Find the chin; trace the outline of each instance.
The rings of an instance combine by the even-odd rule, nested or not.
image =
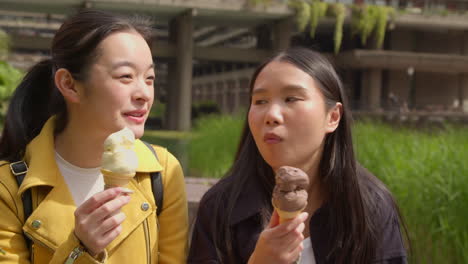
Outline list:
[[[280,167],[284,165],[287,165],[277,160],[269,159],[265,159],[265,162],[275,171]]]
[[[144,125],[129,125],[127,126],[134,134],[136,139],[138,139],[142,137],[144,133]]]

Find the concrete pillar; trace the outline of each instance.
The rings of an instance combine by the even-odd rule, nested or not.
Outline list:
[[[271,28],[267,25],[261,25],[263,26],[259,26],[256,31],[257,39],[257,45],[256,45],[258,49],[271,49],[272,47]]]
[[[468,74],[462,74],[460,78],[458,95],[459,105],[459,109],[463,112],[468,113]]]
[[[286,49],[290,46],[290,42],[293,28],[293,21],[291,17],[278,21],[273,27],[273,37],[272,39],[273,43],[272,47],[274,52],[278,52]]]
[[[382,70],[378,69],[369,69],[363,72],[363,83],[362,85],[363,89],[363,93],[361,95],[362,108],[371,111],[377,111],[381,109],[382,72]]]
[[[193,38],[192,40],[193,27],[192,12],[187,12],[174,19],[170,23],[170,41],[176,48],[176,59],[169,63],[168,74],[169,79],[168,96],[168,105],[166,113],[167,129],[187,131],[191,129],[191,93],[193,48]]]
[[[463,112],[468,112],[468,73],[464,73],[459,75],[459,79],[458,96],[459,109]],[[465,56],[468,56],[468,31],[464,31],[463,34],[461,50],[461,54]]]

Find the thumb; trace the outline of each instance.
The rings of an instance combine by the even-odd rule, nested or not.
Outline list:
[[[268,228],[272,228],[278,225],[279,225],[279,216],[276,210],[273,210],[273,213],[270,219],[268,226]]]

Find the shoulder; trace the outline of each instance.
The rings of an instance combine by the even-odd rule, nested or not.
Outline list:
[[[220,180],[209,189],[205,193],[200,200],[199,204],[198,213],[198,217],[208,216],[206,217],[214,216],[218,217],[226,212],[227,200],[227,195],[228,193],[230,180],[226,178]]]
[[[200,202],[200,203],[203,202],[203,204],[214,205],[212,204],[219,202],[217,201],[222,201],[225,203],[227,198],[226,198],[231,188],[231,184],[232,182],[231,177],[225,177],[227,178],[222,178],[213,185],[203,196]]]
[[[170,165],[175,166],[180,166],[180,164],[177,158],[170,152],[169,152],[167,148],[158,145],[152,144],[151,145],[155,151],[156,152],[158,161],[164,166]]]
[[[0,201],[8,206],[12,210],[19,214],[20,209],[17,205],[20,203],[20,199],[17,194],[19,187],[17,182],[13,174],[11,173],[9,165],[10,163],[6,161],[0,161]]]
[[[391,193],[385,184],[377,178],[374,174],[364,167],[359,164],[357,168],[357,173],[359,177],[362,182],[361,186],[364,192],[368,194],[369,199],[369,206],[373,214],[377,214],[383,218],[386,218],[381,220],[387,219],[393,216],[396,212],[396,203]]]
[[[10,163],[6,161],[0,161],[0,188],[2,189],[6,189],[10,192],[14,192],[16,194],[18,190],[19,187],[14,175],[11,172],[10,167]]]
[[[382,182],[369,171],[360,165],[358,168],[358,174],[364,179],[365,183],[363,186],[368,194],[368,200],[367,202],[370,210],[371,218],[373,222],[373,228],[377,238],[377,260],[382,261],[394,258],[403,259],[406,257],[406,251],[405,249],[400,226],[401,222],[399,210],[396,202],[392,194]]]
[[[144,141],[140,141],[146,145],[146,147],[138,149],[140,150],[140,151],[145,153],[145,155],[150,155],[150,150],[149,152],[148,148],[151,148],[153,153],[151,155],[152,157],[156,156],[156,160],[153,159],[152,162],[157,162],[162,167],[163,171],[163,173],[166,173],[175,169],[180,169],[180,164],[176,157],[171,153],[169,152],[167,148]]]

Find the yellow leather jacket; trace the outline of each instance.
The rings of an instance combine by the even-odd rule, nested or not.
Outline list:
[[[16,263],[37,263],[64,263],[79,242],[74,235],[74,213],[76,206],[69,190],[56,164],[54,154],[54,118],[50,118],[38,136],[26,147],[25,161],[30,167],[20,188],[5,161],[0,163],[0,185],[0,249],[0,264]],[[130,203],[121,208],[126,216],[121,234],[106,248],[104,259],[98,261],[86,253],[77,258],[74,263],[170,263],[186,263],[188,222],[184,177],[179,162],[165,148],[154,146],[158,156],[158,161],[149,149],[141,141],[137,140],[135,146],[139,162],[136,176],[127,187],[134,191]],[[152,192],[149,172],[162,171],[164,191],[164,202],[162,212],[157,218],[155,201]],[[31,189],[34,210],[29,218],[24,221],[24,216],[21,195],[26,189]],[[32,253],[27,249],[24,233],[33,240]]]

